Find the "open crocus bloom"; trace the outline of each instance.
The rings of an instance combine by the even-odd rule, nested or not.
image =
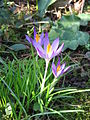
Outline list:
[[[59,43],[59,38],[57,38],[57,39],[53,41],[52,45],[50,44],[48,36],[48,32],[47,34],[46,32],[45,37],[43,40],[43,42],[44,48],[42,45],[34,43],[34,47],[38,49],[36,49],[38,54],[41,58],[43,58],[47,61],[49,62],[52,58],[56,56],[60,53],[61,53],[62,49],[64,45],[64,43],[62,43],[62,44],[58,49]]]
[[[55,77],[56,78],[63,74],[64,73],[69,69],[70,69],[70,66],[69,66],[65,68],[65,63],[61,65],[60,64],[60,58],[59,58],[57,65],[56,67],[54,63],[52,63],[52,71]]]
[[[35,43],[39,43],[41,46],[43,43],[44,34],[43,31],[40,37],[39,36],[36,31],[34,26],[34,41],[32,38],[27,35],[25,35],[27,40],[29,40],[27,41],[33,44]]]

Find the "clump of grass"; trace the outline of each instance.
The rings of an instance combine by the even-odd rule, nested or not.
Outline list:
[[[31,104],[31,100],[35,100],[36,99],[35,97],[39,90],[40,89],[37,82],[38,77],[37,77],[39,73],[39,69],[36,66],[36,62],[35,64],[33,59],[26,60],[28,59],[21,60],[17,59],[16,61],[14,58],[12,62],[9,61],[6,68],[6,64],[3,66],[0,66],[0,70],[1,68],[2,67],[3,67],[1,71],[0,84],[1,88],[0,86],[0,98],[1,98],[5,97],[3,98],[7,101],[5,102],[10,102],[11,105],[13,109],[13,113],[15,117],[16,116],[18,115],[17,119],[20,119],[23,114],[27,115],[27,114],[29,111],[29,109],[33,110],[32,107],[33,109],[33,104]],[[43,61],[44,60],[40,61],[43,66]]]
[[[76,93],[88,91],[90,91],[89,89],[85,90],[78,90],[75,88],[63,88],[55,89],[49,96],[49,89],[48,89],[53,77],[52,76],[52,72],[48,71],[48,73],[50,72],[47,77],[46,80],[46,86],[44,89],[42,97],[40,97],[41,81],[43,79],[43,75],[44,71],[43,66],[45,66],[45,64],[44,60],[38,59],[37,57],[29,59],[24,59],[22,60],[18,59],[15,57],[16,58],[12,60],[14,61],[10,61],[6,64],[5,62],[2,62],[3,65],[0,66],[0,71],[1,75],[0,80],[0,111],[2,114],[1,118],[6,118],[6,117],[18,119],[18,120],[23,118],[28,119],[30,119],[34,117],[41,118],[42,120],[42,117],[39,117],[44,115],[46,116],[54,114],[56,114],[60,116],[60,118],[66,119],[63,114],[65,114],[75,112],[82,112],[84,111],[80,108],[75,109],[75,107],[65,107],[65,102],[66,101],[67,101],[71,98],[72,101],[74,97],[73,94]],[[56,103],[61,101],[59,99],[63,100],[64,97],[63,107],[64,105],[64,107],[58,108]],[[6,108],[9,112],[9,116],[5,111]],[[12,111],[11,112],[8,110],[11,105]],[[8,102],[10,105],[9,107],[6,107],[7,105]],[[70,108],[69,109],[69,110],[66,109]],[[40,111],[43,110],[43,112]],[[62,108],[62,110],[60,109]]]

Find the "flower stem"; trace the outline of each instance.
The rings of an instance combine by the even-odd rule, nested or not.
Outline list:
[[[47,72],[49,61],[46,61],[45,73],[44,76],[41,87],[41,94],[44,88],[45,80]]]
[[[51,84],[49,92],[50,94],[52,92],[53,88],[56,84],[58,80],[57,78],[54,78],[53,82]]]

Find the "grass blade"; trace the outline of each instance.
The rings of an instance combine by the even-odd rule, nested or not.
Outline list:
[[[17,101],[23,110],[24,114],[25,112],[26,117],[27,115],[26,111],[17,97],[11,89],[3,79],[1,77],[1,80],[4,84],[9,90],[12,94],[13,96]]]

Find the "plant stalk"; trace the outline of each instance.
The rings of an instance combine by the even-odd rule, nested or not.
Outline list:
[[[44,77],[42,82],[41,89],[41,95],[44,88],[45,80],[47,72],[49,61],[46,60],[46,64]]]
[[[52,92],[53,88],[56,84],[58,80],[57,78],[54,78],[53,82],[51,84],[49,92],[50,94]]]

